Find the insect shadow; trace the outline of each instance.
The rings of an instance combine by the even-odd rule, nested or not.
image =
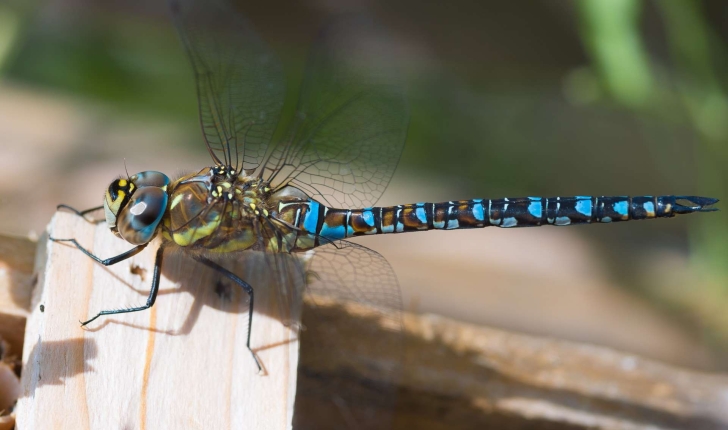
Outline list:
[[[44,341],[39,338],[28,356],[28,363],[25,367],[25,372],[31,372],[27,375],[23,375],[25,390],[24,396],[33,398],[35,394],[35,389],[45,385],[64,385],[65,381],[72,378],[76,375],[94,370],[88,362],[97,357],[97,345],[93,339],[76,338],[57,341]],[[52,360],[48,357],[65,357],[65,360]]]
[[[188,335],[198,320],[203,307],[209,307],[223,312],[247,315],[250,304],[250,297],[243,288],[220,272],[197,261],[188,253],[173,249],[166,249],[161,271],[164,280],[158,294],[155,306],[159,306],[162,301],[175,300],[174,295],[188,294],[193,299],[184,316],[182,308],[174,312],[180,316],[178,325],[172,324],[171,328],[150,327],[126,322],[123,316],[106,317],[98,323],[86,328],[90,331],[97,331],[112,323],[172,335]],[[277,319],[286,325],[294,325],[300,320],[301,298],[305,284],[305,273],[304,262],[294,255],[264,253],[248,251],[237,253],[226,254],[222,257],[206,256],[236,275],[253,287],[254,301],[253,327],[257,316],[264,315]],[[144,297],[148,295],[147,286],[153,267],[147,268],[133,261],[128,269],[142,280],[142,287],[137,287],[107,268],[107,272],[121,284]]]

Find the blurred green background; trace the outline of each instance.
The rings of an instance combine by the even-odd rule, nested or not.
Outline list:
[[[724,88],[728,78],[728,3],[721,1],[674,0],[670,1],[609,0],[504,2],[488,1],[435,1],[293,2],[278,1],[237,3],[284,62],[291,88],[298,86],[306,54],[318,29],[336,14],[354,12],[375,15],[405,58],[412,122],[400,171],[425,187],[399,203],[436,199],[440,194],[427,192],[428,183],[439,184],[447,199],[512,196],[690,194],[717,197],[727,202],[725,170],[728,160],[728,101]],[[189,171],[207,163],[199,134],[191,72],[166,13],[165,2],[90,0],[59,1],[21,0],[0,3],[0,163],[5,172],[0,183],[0,231],[18,234],[42,230],[58,202],[94,207],[106,183],[122,170],[121,156],[133,170],[160,169],[158,159],[171,166],[189,153]],[[584,238],[607,273],[606,278],[640,303],[645,304],[709,351],[710,359],[673,358],[678,362],[708,368],[728,369],[728,208],[720,212],[682,217],[668,221],[574,228],[570,233]],[[167,143],[140,144],[133,132],[144,128]],[[113,174],[105,167],[84,175],[85,169],[110,158]],[[34,109],[51,104],[55,123]],[[478,239],[489,247],[488,235]]]

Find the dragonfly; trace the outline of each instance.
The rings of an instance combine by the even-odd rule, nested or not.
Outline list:
[[[383,207],[374,206],[387,187],[399,161],[407,135],[409,112],[401,81],[389,63],[375,60],[381,53],[377,45],[359,45],[342,36],[343,29],[334,26],[321,34],[310,55],[293,120],[281,121],[286,93],[282,66],[273,51],[260,39],[247,19],[225,1],[173,0],[170,4],[172,18],[191,65],[197,91],[202,139],[212,161],[210,166],[175,179],[157,171],[146,171],[113,180],[106,190],[102,206],[80,211],[65,205],[58,206],[85,217],[93,211],[104,209],[106,223],[113,234],[134,246],[125,253],[101,259],[73,238],[51,238],[58,242],[69,242],[100,265],[114,265],[139,253],[156,238],[161,238],[146,304],[133,307],[101,311],[81,324],[85,326],[103,316],[142,311],[155,305],[166,250],[177,249],[240,287],[249,296],[247,344],[260,370],[260,363],[250,347],[254,324],[255,291],[262,288],[273,290],[287,312],[282,322],[293,325],[300,321],[302,296],[323,296],[372,308],[393,332],[401,331],[402,307],[396,275],[387,261],[379,253],[349,240],[360,236],[438,230],[499,227],[563,226],[667,218],[682,214],[713,211],[717,199],[697,196],[600,196],[484,198],[433,203],[425,202]],[[245,280],[259,260],[252,256],[265,256],[268,285],[254,285]],[[396,365],[380,371],[379,382],[393,387],[402,369]],[[294,263],[294,256],[315,251],[306,269]],[[237,261],[237,273],[219,262],[220,256]],[[388,349],[403,348],[394,335]],[[316,347],[325,349],[323,339]]]

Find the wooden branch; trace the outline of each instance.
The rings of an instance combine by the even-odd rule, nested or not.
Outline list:
[[[581,429],[604,428],[644,429],[676,428],[697,429],[728,429],[728,376],[691,371],[602,347],[514,333],[472,325],[433,315],[405,315],[405,334],[406,356],[403,376],[401,380],[394,428],[422,430],[492,428],[525,429]],[[318,311],[331,315],[303,322],[308,327],[302,339],[301,368],[299,372],[299,391],[307,391],[322,381],[341,377],[337,363],[323,365],[307,356],[308,340],[317,337],[319,332],[333,333],[315,322],[320,321],[344,325],[347,319],[367,314],[367,308],[348,305],[344,311],[332,302],[329,307],[319,307]],[[302,422],[315,423],[312,428],[340,428],[341,423],[332,426],[329,417],[336,415],[336,407],[312,404],[309,399],[298,399],[296,411],[316,411],[318,415],[328,417],[325,422],[313,415],[298,417]],[[373,351],[374,355],[360,358],[367,365],[347,372],[376,384],[376,374],[369,371],[372,362],[394,360],[386,351]],[[363,340],[355,335],[333,340],[351,353],[362,350],[355,345]],[[377,392],[371,392],[357,400],[362,404],[377,404]],[[380,338],[364,341],[378,341],[392,333],[382,329]]]
[[[323,392],[333,380],[350,380],[354,386],[371,388],[356,391],[356,403],[346,406],[349,413],[358,408],[385,415],[394,407],[394,428],[427,430],[487,428],[531,429],[648,428],[722,429],[728,427],[728,376],[691,371],[601,347],[520,334],[466,324],[434,315],[405,315],[404,341],[406,350],[396,406],[380,401],[377,368],[402,359],[376,347],[385,336],[395,336],[390,330],[351,332],[373,321],[367,308],[317,299],[318,308],[304,308],[304,331],[301,338],[301,362],[296,379],[293,343],[284,341],[258,352],[270,375],[281,375],[290,394],[296,382],[298,393]],[[256,396],[252,404],[243,400],[265,377],[258,376],[241,340],[245,326],[240,297],[207,285],[181,289],[167,279],[152,311],[111,317],[83,332],[76,322],[101,308],[143,303],[150,282],[152,249],[110,269],[98,266],[72,248],[55,243],[38,253],[50,256],[37,286],[24,351],[23,396],[17,409],[20,430],[32,428],[242,428],[262,428],[244,420],[256,414],[255,407],[278,408],[264,411],[263,417],[290,416],[291,399],[285,399],[286,407]],[[330,398],[302,395],[295,399],[295,428],[337,429],[352,425],[341,419],[342,405],[330,400],[338,395],[333,392]],[[57,234],[72,234],[105,257],[129,249],[101,228],[96,230],[74,217],[59,215],[52,224]],[[329,357],[359,355],[361,366],[350,368],[316,354],[322,335],[341,348],[340,354],[328,350]],[[259,341],[258,332],[282,326],[274,320],[268,328],[256,318],[253,339]],[[287,363],[274,372],[275,358],[270,354],[278,354]]]
[[[245,344],[247,336],[247,305],[239,289],[220,290],[221,286],[203,283],[213,275],[192,276],[192,269],[206,270],[203,266],[179,255],[166,255],[165,266],[178,269],[176,280],[163,277],[156,305],[146,311],[103,317],[82,329],[78,321],[88,319],[101,310],[141,305],[145,303],[151,282],[156,246],[151,245],[140,254],[113,266],[105,267],[96,263],[69,244],[43,241],[47,249],[38,250],[47,258],[39,275],[34,307],[27,322],[22,379],[24,393],[16,409],[19,429],[210,428],[288,429],[292,418],[299,344],[294,333],[264,313],[268,302],[264,294],[256,294],[256,309],[264,312],[254,314],[253,347],[265,368],[263,374],[258,374],[255,363]],[[103,259],[131,249],[130,245],[112,235],[104,225],[94,226],[74,215],[57,212],[48,228],[55,238],[74,238]],[[173,281],[185,281],[183,289]]]

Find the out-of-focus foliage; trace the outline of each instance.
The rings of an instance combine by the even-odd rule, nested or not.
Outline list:
[[[582,40],[594,59],[593,66],[600,72],[605,86],[614,98],[626,106],[638,107],[647,104],[653,96],[654,82],[648,54],[645,50],[639,28],[639,20],[643,6],[642,1],[626,0],[591,1],[587,0],[577,3],[580,10]]]
[[[664,121],[685,122],[694,130],[697,137],[693,150],[697,165],[696,184],[701,193],[724,197],[726,193],[725,165],[728,161],[728,102],[718,70],[727,60],[725,49],[708,22],[703,3],[694,1],[675,1],[655,2],[663,28],[672,67],[668,69],[650,57],[641,34],[640,19],[647,6],[645,2],[628,0],[583,0],[578,3],[583,40],[594,60],[592,66],[612,100],[629,109],[634,109],[636,117],[657,116]],[[722,315],[711,309],[715,306],[725,306],[728,285],[728,211],[705,217],[692,226],[694,272],[701,281],[691,286],[690,299],[686,300],[697,314]],[[710,319],[709,324],[726,338],[728,334],[728,319],[719,317]],[[664,151],[663,145],[656,145],[653,151]]]

